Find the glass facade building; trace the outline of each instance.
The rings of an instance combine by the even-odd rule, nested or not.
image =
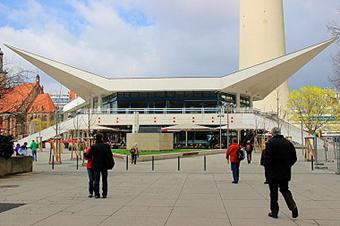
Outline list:
[[[146,108],[150,109],[155,108],[215,108],[219,107],[225,103],[236,104],[236,94],[232,94],[228,93],[212,91],[166,91],[164,92],[120,92],[112,94],[102,99],[102,105],[103,109],[108,109],[123,108],[127,109],[132,108]],[[250,96],[240,96],[240,107],[250,107]],[[94,100],[94,105],[97,105],[97,100]]]

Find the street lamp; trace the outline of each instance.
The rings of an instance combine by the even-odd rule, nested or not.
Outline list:
[[[224,115],[222,115],[222,107],[223,107],[221,104],[219,113],[218,118],[219,116],[219,148],[222,149],[222,130],[221,125],[222,127],[221,123],[222,125],[222,117],[224,117]]]

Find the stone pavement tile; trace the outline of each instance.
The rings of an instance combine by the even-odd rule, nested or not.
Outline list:
[[[133,212],[134,217],[135,216],[146,217],[162,217],[166,218],[171,213],[172,207],[168,207],[150,206],[129,206],[121,208],[118,212],[114,213],[120,217],[130,217]]]
[[[338,220],[340,223],[340,212],[335,210],[336,209],[321,208],[317,208],[301,209],[300,207],[299,212],[299,217],[303,219],[307,219],[324,220]]]
[[[319,200],[321,201],[307,200],[300,200],[296,199],[296,202],[299,208],[303,209],[318,208],[329,208],[334,209],[339,208],[340,210],[340,201],[325,201]]]
[[[252,191],[253,192],[248,192],[234,191],[230,192],[222,191],[221,194],[222,199],[225,200],[262,200],[264,199],[262,195],[259,194]]]
[[[191,207],[195,207],[199,206],[200,208],[223,209],[223,204],[220,198],[214,198],[212,199],[179,199],[176,203],[176,207],[181,207],[179,206],[186,207],[184,206]]]
[[[224,209],[225,208],[223,208],[217,209],[219,208],[213,207],[209,208],[208,206],[196,206],[195,208],[191,207],[183,206],[185,207],[180,206],[174,208],[171,214],[171,217],[190,217],[197,218],[202,217],[215,218],[228,219],[228,217]]]
[[[251,199],[247,200],[243,199],[239,200],[235,199],[230,199],[226,200],[223,200],[225,206],[235,208],[263,208],[265,211],[269,206],[269,202],[266,200],[261,199],[255,200]]]
[[[296,224],[292,221],[285,219],[279,219],[281,218],[276,219],[272,219],[267,216],[267,219],[231,219],[232,226],[275,226],[296,226]]]
[[[110,216],[116,212],[121,208],[121,205],[111,204],[104,204],[106,205],[100,204],[92,204],[86,208],[74,213],[75,215],[82,216]],[[64,212],[60,213],[63,214]]]
[[[0,226],[26,226],[31,225],[34,223],[47,217],[46,215],[38,215],[20,214],[22,215],[15,214],[11,214],[7,212],[5,212],[0,214]]]
[[[37,204],[33,203],[35,204],[27,204],[17,208],[11,210],[7,212],[8,214],[21,215],[19,216],[24,215],[51,215],[61,211],[66,208],[70,206],[68,205],[53,205]]]
[[[157,198],[149,198],[139,197],[125,205],[130,206],[160,206],[158,207],[167,206],[173,206],[175,203],[175,199],[171,199]]]
[[[307,220],[299,218],[295,219],[292,219],[292,221],[296,224],[300,226],[318,226],[319,224],[314,220]]]
[[[254,208],[242,207],[238,207],[228,206],[227,209],[228,214],[231,220],[232,219],[266,219],[269,217],[267,216],[268,212],[267,209],[263,208]]]
[[[33,225],[36,226],[86,226],[92,226],[97,225],[107,217],[105,216],[87,216],[67,215],[62,215],[58,214],[49,217]]]
[[[340,221],[336,220],[316,220],[317,223],[321,226],[340,226]]]
[[[166,226],[206,226],[210,225],[217,226],[230,226],[229,220],[224,218],[220,218],[200,217],[177,216],[173,216],[171,215],[167,222]]]
[[[132,213],[131,212],[129,216],[115,216],[115,215],[106,219],[100,226],[163,226],[166,221],[166,217],[154,216],[146,216],[142,217],[140,216],[136,216]]]

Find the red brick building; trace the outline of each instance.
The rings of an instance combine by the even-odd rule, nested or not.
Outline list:
[[[5,134],[12,135],[18,138],[28,135],[30,133],[35,132],[40,128],[35,128],[32,132],[32,121],[50,122],[54,120],[54,113],[56,109],[49,95],[44,93],[43,88],[40,84],[40,79],[38,75],[36,78],[36,82],[32,83],[28,83],[14,87],[8,90],[0,99],[0,133]]]

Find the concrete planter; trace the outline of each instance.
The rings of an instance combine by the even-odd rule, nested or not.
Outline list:
[[[15,174],[22,173],[32,172],[33,168],[33,164],[32,157],[28,156],[15,156],[8,159],[2,158],[0,158],[0,177],[4,176],[9,175]]]

